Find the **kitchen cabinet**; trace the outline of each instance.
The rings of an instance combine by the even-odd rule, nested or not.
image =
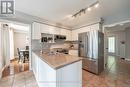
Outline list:
[[[32,34],[32,39],[40,39],[41,37],[41,33],[54,34],[61,35],[65,35],[66,36],[66,40],[69,41],[73,40],[71,38],[72,33],[71,35],[71,30],[64,29],[53,26],[51,26],[39,23],[35,22],[33,23]]]
[[[66,41],[71,41],[72,40],[71,37],[71,30],[64,29],[60,29],[60,33],[61,35],[65,35],[66,37]]]
[[[97,24],[91,25],[91,30],[100,30],[100,24],[99,23]]]
[[[60,28],[55,27],[53,26],[49,26],[49,34],[55,34],[59,35],[60,33]]]
[[[60,34],[60,29],[56,27],[43,24],[40,24],[41,28],[40,26],[41,30],[41,33],[54,34]]]
[[[48,33],[49,35],[50,31],[49,26],[44,24],[40,24],[41,29],[40,27],[41,31],[41,33]]]
[[[37,78],[38,74],[38,60],[37,56],[33,53],[32,54],[32,68],[33,72],[36,76]]]
[[[74,41],[78,40],[78,30],[73,30],[72,33],[72,41]]]
[[[73,29],[71,35],[72,33],[72,41],[78,40],[78,34],[80,33],[87,32],[93,30],[100,30],[100,24],[99,23],[97,24],[93,24],[95,25],[88,26],[74,30]]]
[[[64,29],[53,26],[51,26],[47,25],[34,22],[33,25],[32,34],[32,38],[35,39],[40,39],[41,37],[41,33],[56,34],[61,35],[65,35],[66,36],[66,40],[69,41],[74,41],[78,40],[78,34],[80,33],[87,32],[93,30],[100,30],[100,24],[96,24],[89,26],[74,30],[71,31],[71,30]]]
[[[63,67],[61,67],[57,69],[55,69],[52,67],[39,56],[33,52],[32,53],[32,67],[34,74],[34,75],[39,86],[40,87],[82,87],[82,61],[78,61],[67,65]]]
[[[41,25],[38,23],[34,22],[32,25],[32,39],[40,39],[41,37],[41,28],[40,30],[41,26],[40,28]]]
[[[71,41],[72,40],[71,37],[71,31],[70,30],[66,30],[66,39],[67,41]]]
[[[58,87],[82,87],[82,62],[80,61],[78,62],[76,62],[65,67],[61,68],[57,70],[57,80],[59,83],[58,82]]]

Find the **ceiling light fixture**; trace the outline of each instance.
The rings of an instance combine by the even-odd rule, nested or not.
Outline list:
[[[94,7],[97,8],[99,7],[99,3],[97,3],[97,5],[96,3]]]
[[[76,17],[81,15],[82,13],[85,14],[87,9],[87,11],[91,11],[93,7],[98,8],[99,6],[99,1],[96,2],[87,7],[82,9],[73,15],[71,16],[73,17],[77,18]]]
[[[88,9],[87,7],[87,11],[91,11],[91,10],[90,6]]]

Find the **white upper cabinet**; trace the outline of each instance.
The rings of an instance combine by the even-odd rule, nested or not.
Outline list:
[[[64,29],[60,29],[60,33],[61,35],[65,35],[66,36],[66,40],[69,41],[73,40],[71,38],[71,30]]]
[[[41,33],[40,24],[35,22],[32,24],[32,39],[40,39],[41,37]]]
[[[98,23],[99,24],[95,24],[91,26],[91,30],[100,30],[100,24]]]
[[[100,24],[96,24],[89,26],[74,30],[71,31],[71,30],[64,29],[53,26],[51,26],[47,25],[34,22],[33,24],[32,33],[32,39],[40,39],[41,37],[41,33],[56,34],[61,35],[65,35],[66,36],[66,40],[69,41],[73,41],[78,40],[78,34],[80,33],[87,32],[93,30],[100,30]]]
[[[100,24],[98,23],[99,24],[95,24],[93,25],[84,27],[79,29],[73,30],[72,31],[72,41],[78,40],[78,34],[80,33],[87,32],[93,30],[100,30]]]
[[[49,27],[49,26],[44,24],[40,24],[41,28],[41,33],[49,33],[50,32]]]
[[[41,33],[56,34],[60,34],[60,29],[56,27],[43,24],[41,24]]]
[[[77,30],[73,30],[72,33],[72,41],[74,41],[78,40],[78,37],[79,29]]]
[[[50,32],[48,33],[53,34],[58,34],[59,36],[60,32],[60,28],[52,26],[49,26],[49,30]]]

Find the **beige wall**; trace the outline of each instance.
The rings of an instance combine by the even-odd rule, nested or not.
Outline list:
[[[129,59],[130,59],[130,29],[126,29],[126,58]]]
[[[1,26],[0,29],[0,77],[2,73],[1,74],[3,66],[3,62],[2,51],[2,45],[1,40],[2,42],[1,38],[2,40],[1,35]]]
[[[28,45],[28,43],[26,42],[26,38],[28,35],[28,33],[14,32],[14,55],[16,58],[17,54],[17,48],[24,49],[26,48],[24,47]]]
[[[0,25],[0,80],[2,75],[2,70],[4,69],[5,65],[5,60],[3,56],[3,52],[2,41],[2,33],[1,22]]]
[[[110,36],[115,36],[116,40],[116,56],[119,56],[125,58],[126,57],[125,52],[125,45],[127,44],[121,44],[121,41],[126,41],[125,32],[126,31],[116,31],[114,32],[110,32],[105,34],[105,36],[107,36],[104,38],[108,39],[106,38],[107,37],[110,37],[108,36],[112,37]],[[107,46],[107,41],[106,39],[105,41],[106,45],[105,43],[105,48],[109,48]]]

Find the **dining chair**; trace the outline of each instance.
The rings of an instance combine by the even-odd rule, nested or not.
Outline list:
[[[29,46],[26,46],[26,50],[29,50]]]
[[[19,48],[17,48],[19,58],[18,61],[19,63],[21,59],[22,61],[23,55],[23,53],[21,53]]]
[[[29,62],[29,51],[26,51],[24,55],[25,55],[25,56],[28,60]],[[26,46],[26,50],[29,50],[29,46]]]

